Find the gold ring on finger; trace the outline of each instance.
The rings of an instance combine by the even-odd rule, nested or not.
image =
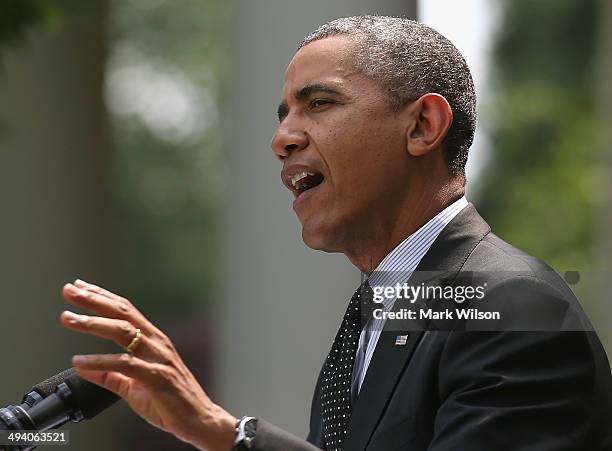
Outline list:
[[[141,329],[137,328],[134,336],[131,341],[125,348],[125,349],[128,353],[132,354],[139,345],[141,341],[142,334]]]

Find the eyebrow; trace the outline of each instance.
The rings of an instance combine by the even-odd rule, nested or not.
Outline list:
[[[314,83],[312,84],[306,85],[299,89],[294,92],[294,98],[299,101],[303,101],[307,99],[312,95],[319,92],[331,94],[336,95],[341,95],[341,92],[335,88],[327,84],[321,83]],[[286,102],[281,102],[278,107],[277,112],[279,120],[280,122],[288,114],[289,108]]]

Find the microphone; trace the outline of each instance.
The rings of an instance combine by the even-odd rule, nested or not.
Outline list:
[[[30,407],[39,401],[45,398],[54,392],[57,386],[73,374],[76,374],[76,370],[71,367],[33,386],[28,393],[24,395],[22,402],[27,403]]]
[[[74,368],[69,368],[36,385],[24,396],[22,404],[16,406],[10,405],[0,410],[0,430],[34,430],[42,432],[59,427],[69,421],[77,423],[85,419],[91,419],[116,402],[120,398],[113,393],[79,377]]]

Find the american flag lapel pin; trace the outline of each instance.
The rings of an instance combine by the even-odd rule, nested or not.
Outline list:
[[[397,346],[402,346],[406,345],[409,335],[399,335],[396,337],[395,344]]]

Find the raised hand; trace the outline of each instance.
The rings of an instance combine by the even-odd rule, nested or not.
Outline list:
[[[77,279],[73,284],[66,284],[63,289],[64,298],[73,305],[87,310],[97,316],[79,315],[66,310],[60,315],[60,322],[68,329],[98,336],[112,341],[122,348],[132,351],[115,354],[74,356],[72,363],[82,378],[106,388],[123,398],[136,413],[150,423],[201,449],[229,451],[234,444],[236,418],[212,402],[178,354],[170,339],[150,322],[126,299],[95,285]]]

